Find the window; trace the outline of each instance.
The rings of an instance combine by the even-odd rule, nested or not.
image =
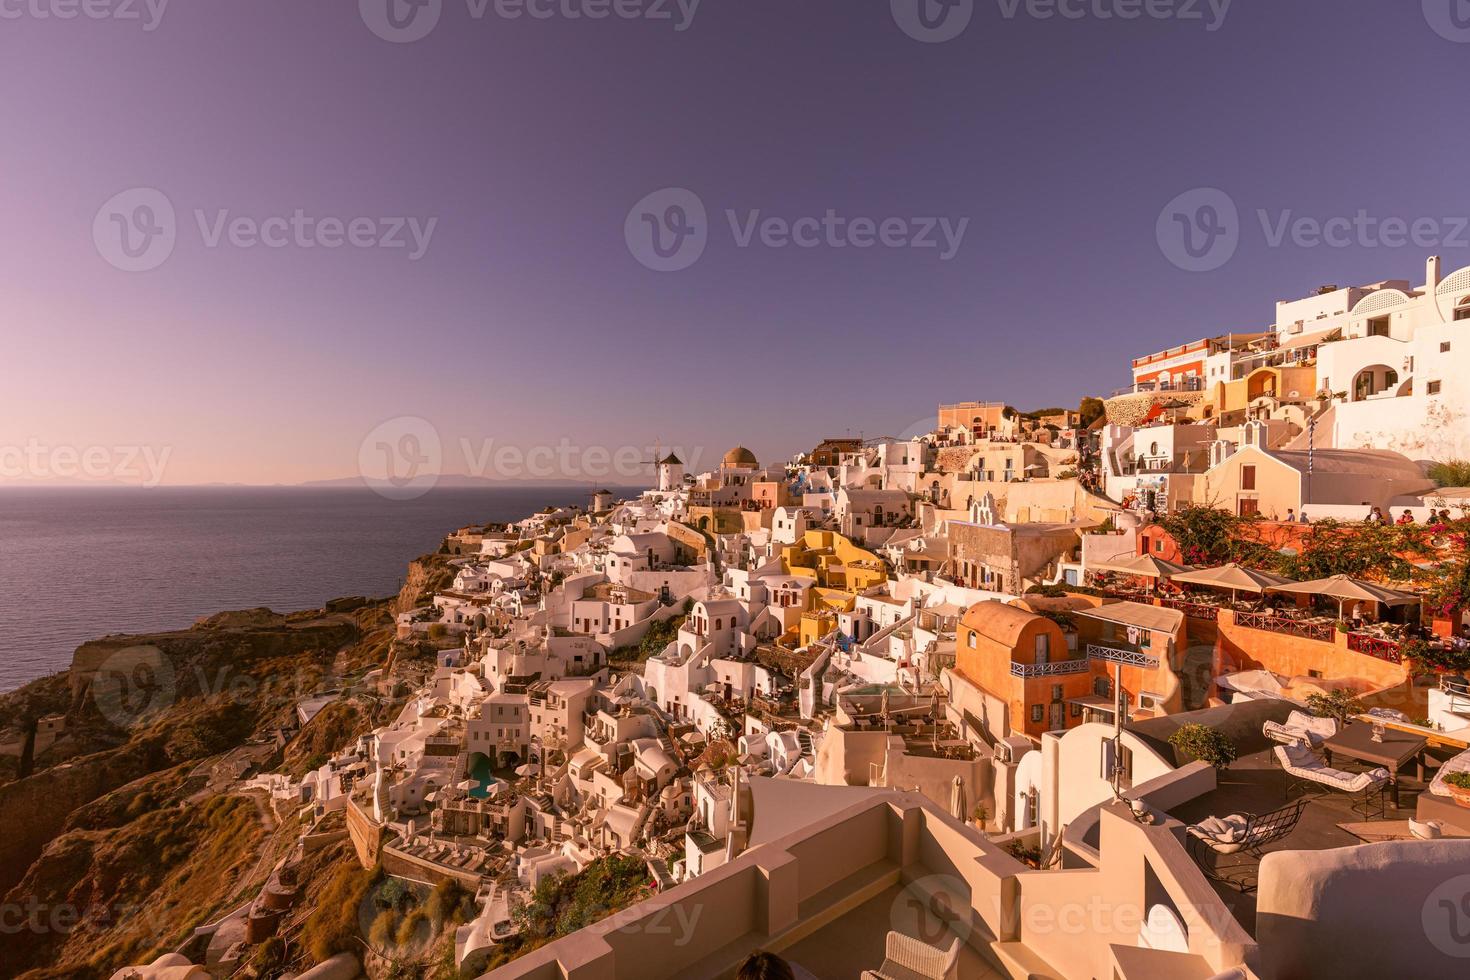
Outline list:
[[[1054,702],[1059,702],[1063,700],[1063,685],[1052,685],[1051,694],[1051,700]]]
[[[1441,342],[1438,350],[1442,353],[1447,353],[1451,351],[1451,342]]]
[[[1154,543],[1154,551],[1161,554],[1164,550],[1164,539],[1157,539]]]
[[[1044,707],[1040,704],[1031,705],[1031,721],[1034,723],[1042,723],[1044,716]]]
[[[1043,633],[1035,636],[1035,663],[1039,664],[1043,664],[1047,663],[1049,659],[1050,647],[1049,643],[1050,639],[1049,634]]]
[[[1242,498],[1239,502],[1239,516],[1244,517],[1248,517],[1253,516],[1259,513],[1259,501],[1255,498]]]
[[[1256,467],[1253,465],[1244,465],[1241,469],[1241,490],[1256,490]]]
[[[1441,390],[1441,382],[1439,381],[1428,382],[1426,389],[1427,394],[1432,395],[1440,394]]]
[[[976,649],[977,644],[976,635],[973,631],[968,633],[967,638],[967,644],[970,649]]]
[[[1071,712],[1070,710],[1071,717],[1076,718],[1081,717],[1083,710],[1083,706],[1079,703],[1071,703]]]
[[[1460,301],[1455,310],[1453,319],[1456,321],[1470,320],[1470,297],[1466,297]]]
[[[1389,336],[1390,330],[1390,318],[1387,316],[1369,319],[1367,336],[1374,337],[1374,336],[1385,337]]]

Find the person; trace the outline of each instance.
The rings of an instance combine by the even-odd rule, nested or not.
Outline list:
[[[1397,523],[1399,526],[1415,524],[1415,519],[1411,510],[1405,508]]]
[[[749,955],[742,963],[736,972],[736,980],[795,980],[795,975],[791,967],[780,957],[764,951],[758,951]]]
[[[1286,513],[1285,523],[1295,523],[1297,520],[1295,509],[1289,507]]]
[[[1306,511],[1304,509],[1300,514],[1299,518],[1299,522],[1304,525],[1310,524],[1310,520]]]

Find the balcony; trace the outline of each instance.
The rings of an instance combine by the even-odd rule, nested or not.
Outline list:
[[[1334,644],[1336,637],[1336,621],[1328,617],[1302,618],[1302,619],[1261,612],[1236,612],[1234,618],[1236,625],[1257,630],[1294,636]]]
[[[1123,665],[1152,669],[1159,667],[1159,660],[1143,651],[1107,646],[1099,644],[1087,644],[1086,651],[1089,658]]]
[[[1025,678],[1073,675],[1087,672],[1090,668],[1089,661],[1084,659],[1062,660],[1038,664],[1011,663],[1011,676]]]
[[[1403,659],[1399,643],[1393,640],[1362,633],[1355,632],[1348,635],[1348,647],[1353,651],[1395,664],[1401,663]]]
[[[1177,610],[1184,613],[1186,617],[1208,621],[1214,621],[1218,619],[1220,607],[1207,603],[1160,596],[1157,601],[1160,606]]]
[[[1109,397],[1117,397],[1130,394],[1160,392],[1197,392],[1205,390],[1205,380],[1197,376],[1183,378],[1176,381],[1155,381],[1141,382],[1114,390]]]

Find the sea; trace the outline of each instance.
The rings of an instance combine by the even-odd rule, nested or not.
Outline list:
[[[519,520],[548,505],[587,505],[588,489],[581,486],[438,487],[412,500],[389,500],[367,487],[295,488],[132,488],[110,487],[42,488],[0,487],[0,693],[68,667],[76,646],[107,634],[177,630],[215,612],[264,606],[280,612],[317,608],[330,599],[348,595],[387,596],[399,590],[411,559],[437,548],[444,535],[469,524]]]

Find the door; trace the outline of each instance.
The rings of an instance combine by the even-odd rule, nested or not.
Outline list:
[[[1059,730],[1065,727],[1065,703],[1058,702],[1050,705],[1049,712],[1049,730]]]

